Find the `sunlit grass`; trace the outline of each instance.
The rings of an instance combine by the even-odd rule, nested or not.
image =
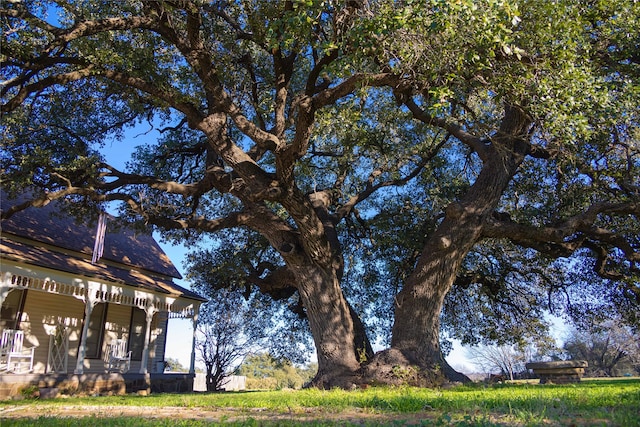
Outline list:
[[[2,402],[0,407],[18,410],[21,405],[37,405],[40,414],[60,406],[133,406],[156,407],[195,408],[203,412],[233,410],[233,420],[222,414],[217,420],[181,419],[153,419],[93,416],[81,419],[41,418],[26,420],[2,419],[2,427],[13,425],[34,425],[53,426],[76,425],[97,426],[170,425],[199,426],[224,421],[226,425],[302,425],[303,420],[296,418],[303,413],[304,425],[402,425],[483,426],[506,425],[597,425],[640,426],[640,379],[611,381],[584,381],[578,384],[565,385],[510,384],[487,387],[481,385],[461,386],[444,390],[409,388],[372,388],[354,391],[332,390],[272,391],[202,394],[161,394],[146,396],[83,397],[42,401]],[[356,422],[353,418],[366,415],[365,420]],[[278,421],[269,421],[270,417],[279,417]]]

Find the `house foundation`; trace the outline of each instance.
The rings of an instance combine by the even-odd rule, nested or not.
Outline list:
[[[90,373],[81,375],[71,374],[10,374],[0,376],[0,401],[18,396],[32,397],[26,395],[28,390],[34,395],[38,389],[36,396],[43,398],[54,398],[60,395],[119,395],[130,393],[148,394],[153,393],[184,393],[193,391],[194,374],[185,373],[161,373],[149,374],[129,373],[125,374],[115,373]]]

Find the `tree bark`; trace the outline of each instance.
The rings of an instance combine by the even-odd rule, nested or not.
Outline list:
[[[346,388],[351,388],[356,382],[357,373],[360,368],[360,362],[357,355],[363,351],[371,352],[363,326],[351,308],[343,294],[336,274],[313,265],[300,265],[298,266],[289,266],[295,276],[299,279],[298,288],[309,322],[317,353],[318,365],[318,373],[308,386],[326,389],[335,387]]]
[[[318,373],[308,386],[328,389],[333,387],[352,388],[361,362],[371,357],[373,353],[364,325],[343,294],[340,284],[343,266],[341,249],[334,246],[332,250],[326,250],[321,237],[326,237],[327,230],[318,229],[302,244],[302,238],[297,232],[283,232],[277,229],[277,222],[267,210],[260,216],[255,215],[252,224],[256,230],[262,233],[281,254],[286,265],[286,282],[297,290],[309,324],[316,349],[318,362]],[[310,242],[313,237],[316,241]]]
[[[328,201],[316,194],[309,196],[305,195],[294,186],[284,192],[287,196],[280,200],[283,206],[296,222],[295,242],[289,245],[281,245],[276,241],[277,235],[270,239],[275,248],[279,248],[288,268],[296,279],[296,286],[305,309],[316,348],[318,363],[318,373],[309,385],[315,387],[328,389],[334,387],[351,388],[355,382],[361,360],[371,356],[372,350],[363,324],[344,296],[340,284],[344,267],[341,245],[335,228],[335,224],[328,212]],[[269,234],[270,230],[266,230],[262,235]]]
[[[392,332],[391,351],[379,358],[389,358],[394,363],[413,365],[424,373],[417,382],[438,381],[438,376],[455,381],[467,381],[466,376],[455,371],[444,359],[439,345],[440,315],[445,297],[453,285],[458,271],[466,255],[481,237],[483,224],[488,216],[495,210],[504,191],[523,159],[528,146],[520,136],[524,134],[529,123],[521,111],[507,108],[499,134],[494,138],[482,169],[475,182],[459,202],[453,203],[446,209],[445,218],[432,236],[427,240],[415,268],[396,298],[395,320]]]

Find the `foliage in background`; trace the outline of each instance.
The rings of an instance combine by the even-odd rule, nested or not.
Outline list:
[[[264,352],[248,355],[243,362],[236,370],[236,375],[242,375],[247,377],[246,387],[251,390],[262,389],[300,389],[312,379],[317,370],[317,364],[311,363],[302,368],[295,365],[287,359],[280,359],[274,358],[271,354]]]
[[[174,358],[166,358],[165,361],[165,371],[172,372],[188,372],[189,368],[182,365],[180,361],[178,359]]]
[[[520,340],[519,344],[506,345],[496,346],[482,345],[470,347],[467,351],[467,356],[476,366],[480,368],[482,373],[489,374],[489,373],[500,374],[509,380],[520,379],[529,377],[526,367],[526,363],[536,361],[546,361],[559,358],[560,350],[552,339],[546,337],[535,341],[528,341]]]
[[[263,336],[256,336],[251,334],[248,328],[244,327],[251,315],[244,300],[235,293],[222,290],[218,292],[209,294],[209,300],[201,306],[197,330],[196,348],[200,359],[205,365],[206,386],[208,391],[220,390],[226,378],[232,374],[233,370],[249,352],[260,346]]]
[[[599,377],[608,377],[628,375],[640,375],[640,334],[622,323],[614,320],[606,320],[596,323],[592,323],[579,330],[574,328],[568,332],[568,336],[563,346],[564,352],[569,359],[586,360],[589,365],[586,371],[586,376]]]

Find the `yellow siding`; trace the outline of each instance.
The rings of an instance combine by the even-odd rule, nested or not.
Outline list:
[[[163,372],[165,367],[159,367],[156,361],[160,361],[163,362],[165,358],[166,334],[168,323],[168,312],[160,312],[155,315],[154,320],[157,325],[155,332],[155,344],[153,347],[153,358],[154,362],[150,366],[150,372]]]
[[[67,372],[71,373],[75,370],[79,344],[82,331],[84,314],[84,302],[73,297],[34,291],[27,291],[23,312],[20,323],[20,329],[25,330],[25,347],[35,346],[34,373],[47,373],[48,354],[51,336],[59,324],[67,327],[69,332],[69,356],[67,366]],[[108,344],[116,338],[128,339],[132,307],[115,304],[108,304],[103,338],[102,357],[98,359],[84,359],[84,372],[101,372],[106,369],[105,354]],[[149,345],[149,356],[147,368],[149,372],[161,372],[156,361],[162,361],[164,357],[164,350],[166,339],[167,314],[163,312],[154,315],[151,325],[151,337]],[[135,372],[140,371],[141,362],[132,360],[130,371]]]
[[[27,291],[23,312],[20,323],[20,329],[25,330],[25,346],[35,346],[34,373],[46,373],[50,337],[58,325],[63,325],[69,328],[69,349],[68,372],[73,372],[75,365],[82,326],[82,322],[84,315],[84,302],[71,297],[32,291]]]
[[[120,338],[128,340],[130,323],[131,313],[132,308],[128,306],[108,304],[107,315],[105,327],[104,344],[105,346],[113,340]]]

